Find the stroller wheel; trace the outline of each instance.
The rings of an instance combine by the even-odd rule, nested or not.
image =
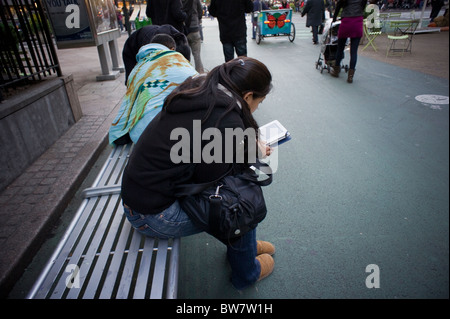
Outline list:
[[[262,37],[261,30],[260,26],[256,26],[256,43],[259,45],[263,36]]]

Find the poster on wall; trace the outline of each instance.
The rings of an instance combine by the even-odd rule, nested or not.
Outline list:
[[[56,40],[57,45],[59,49],[87,46],[94,46],[99,44],[99,38],[110,32],[117,32],[119,29],[116,10],[113,0],[42,0],[45,4],[52,25]]]
[[[88,14],[86,4],[84,0],[44,0],[45,5],[52,25],[57,45],[59,49],[64,48],[87,46],[91,46],[95,45],[95,39],[91,28]]]

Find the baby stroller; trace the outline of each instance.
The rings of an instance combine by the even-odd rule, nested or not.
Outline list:
[[[330,68],[335,65],[335,58],[337,50],[337,44],[338,36],[337,38],[339,27],[341,22],[339,21],[332,23],[332,19],[328,19],[325,23],[323,33],[319,41],[321,45],[321,51],[318,59],[315,64],[316,65],[316,69],[320,69],[322,74],[324,69],[328,70],[328,74],[330,72]],[[348,69],[348,65],[343,65],[342,63],[341,68],[347,72],[349,68]]]

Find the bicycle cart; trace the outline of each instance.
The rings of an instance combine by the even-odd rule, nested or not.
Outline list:
[[[290,42],[293,42],[295,38],[295,26],[292,22],[292,9],[281,9],[277,10],[263,10],[258,13],[258,18],[256,28],[256,43],[259,44],[264,37],[284,36],[288,36]]]

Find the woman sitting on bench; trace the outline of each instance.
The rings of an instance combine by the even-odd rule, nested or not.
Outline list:
[[[271,74],[265,65],[257,60],[246,57],[241,57],[218,66],[207,74],[190,78],[168,96],[161,111],[149,124],[136,144],[123,175],[122,186],[122,197],[126,216],[136,230],[148,236],[162,238],[189,236],[204,231],[196,226],[182,209],[175,195],[177,186],[192,183],[205,183],[213,181],[224,175],[232,167],[244,170],[252,163],[237,163],[236,155],[242,145],[234,145],[231,163],[229,154],[222,153],[222,160],[210,162],[202,158],[195,162],[199,154],[194,150],[199,144],[202,148],[210,141],[198,140],[207,128],[218,128],[221,134],[222,146],[226,149],[225,129],[244,129],[251,128],[257,130],[258,126],[252,114],[270,91],[272,86]],[[227,244],[227,255],[232,271],[232,283],[236,289],[242,289],[269,275],[274,267],[274,261],[271,255],[276,251],[271,243],[256,240],[256,228],[241,236],[237,241]],[[181,154],[185,161],[175,163],[173,148],[179,141],[175,140],[180,130],[189,133],[188,146],[189,154]],[[201,121],[201,134],[195,133],[195,124]],[[262,151],[266,154],[270,154],[271,148],[263,146]]]

